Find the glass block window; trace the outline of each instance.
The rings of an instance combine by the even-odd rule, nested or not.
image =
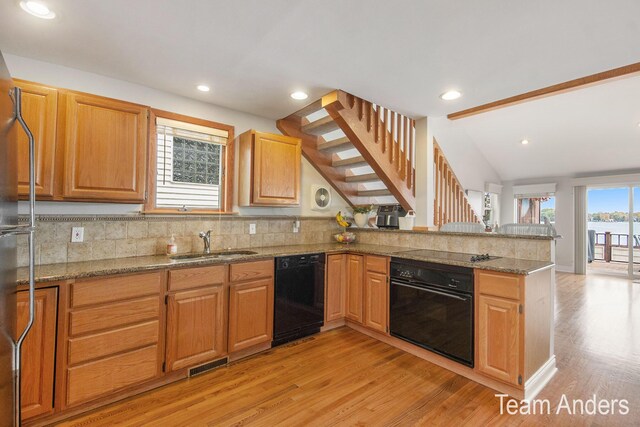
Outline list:
[[[220,185],[220,162],[221,146],[214,144],[174,137],[173,142],[173,169],[172,173],[174,182],[183,182],[199,184]]]
[[[224,158],[227,138],[218,130],[205,128],[201,126],[194,126],[187,123],[175,122],[167,119],[161,122],[159,117],[156,125],[157,131],[157,164],[155,206],[161,208],[220,209],[223,196],[224,168]]]

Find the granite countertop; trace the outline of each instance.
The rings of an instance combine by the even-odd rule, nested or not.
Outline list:
[[[379,245],[359,244],[335,244],[296,245],[245,249],[256,252],[256,254],[238,256],[231,259],[227,258],[206,258],[179,260],[172,260],[168,257],[163,255],[100,260],[93,261],[52,264],[36,266],[35,273],[37,282],[47,282],[116,274],[129,273],[170,268],[221,264],[257,260],[279,256],[296,255],[316,253],[336,253],[350,251],[366,254],[388,256],[474,268],[479,268],[509,273],[526,275],[538,270],[551,267],[555,264],[548,261],[538,261],[507,258],[500,258],[488,261],[474,263],[465,261],[455,260],[453,256],[447,257],[448,252],[436,251],[425,251],[420,255],[406,253],[418,249],[412,248]],[[28,271],[26,267],[18,268],[18,284],[28,284]]]
[[[534,235],[514,234],[506,234],[494,232],[484,232],[480,233],[464,232],[441,231],[437,230],[405,230],[395,229],[379,228],[365,227],[367,228],[349,227],[347,231],[370,232],[393,233],[427,234],[432,235],[461,236],[472,237],[490,237],[516,239],[535,240],[553,240],[563,237],[559,235],[555,236]]]

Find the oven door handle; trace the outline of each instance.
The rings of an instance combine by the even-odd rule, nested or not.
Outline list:
[[[437,291],[429,288],[416,286],[411,285],[396,281],[392,281],[392,285],[393,284],[400,286],[408,287],[414,289],[428,292],[456,299],[463,301],[467,301],[468,299],[469,298],[462,297],[448,293]]]

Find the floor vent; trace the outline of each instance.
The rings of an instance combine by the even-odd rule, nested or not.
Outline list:
[[[191,377],[212,370],[216,368],[228,364],[228,358],[224,358],[211,362],[189,369],[189,377]]]

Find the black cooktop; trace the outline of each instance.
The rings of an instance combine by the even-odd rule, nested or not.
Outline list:
[[[500,258],[500,257],[487,254],[474,254],[453,252],[430,250],[413,250],[411,251],[402,252],[395,255],[400,257],[404,255],[423,257],[436,260],[465,262],[482,262]]]

